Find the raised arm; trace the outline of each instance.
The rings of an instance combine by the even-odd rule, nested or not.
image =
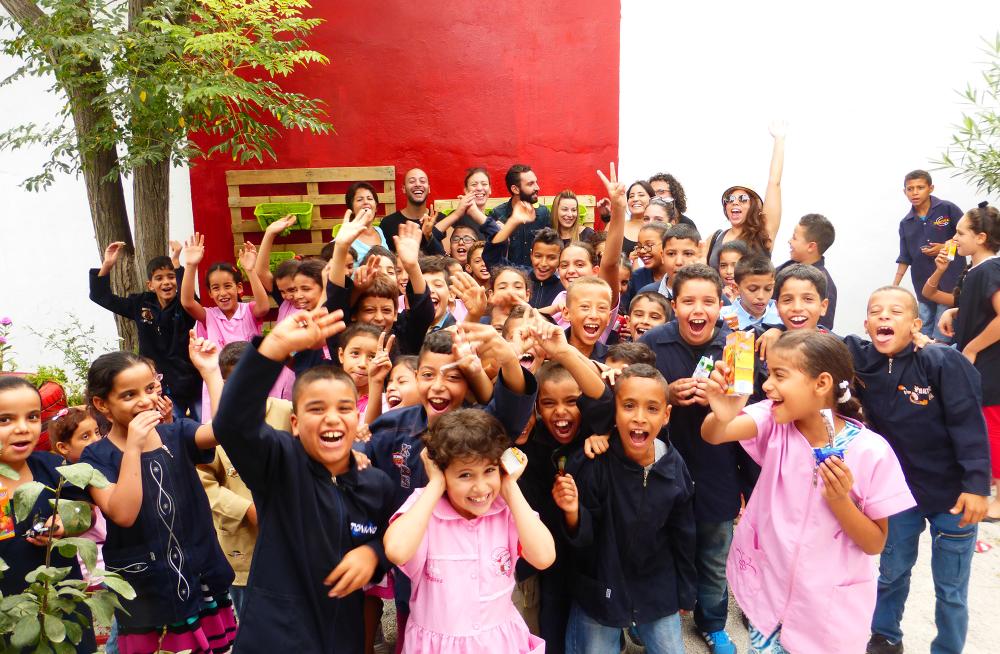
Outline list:
[[[378,338],[376,353],[367,364],[367,368],[369,383],[369,397],[364,418],[366,424],[371,424],[382,414],[382,398],[386,378],[392,367],[392,363],[389,356],[395,342],[395,335],[383,333]]]
[[[366,206],[355,217],[350,209],[346,213],[334,240],[334,249],[330,264],[330,283],[336,286],[345,287],[345,274],[347,253],[353,243],[372,223],[374,219],[374,211]]]
[[[718,362],[708,381],[706,393],[712,412],[705,419],[701,428],[702,439],[709,443],[716,444],[751,439],[757,437],[757,425],[748,415],[741,415],[741,411],[746,404],[749,396],[726,395],[725,390],[727,385],[724,374],[728,371],[725,362]]]
[[[501,485],[501,494],[508,506],[515,521],[521,553],[526,562],[538,570],[547,569],[555,560],[556,554],[553,536],[526,500],[517,482],[524,468],[512,474],[503,474]]]
[[[510,217],[492,239],[492,243],[499,244],[508,241],[516,229],[520,226],[532,223],[535,219],[535,208],[531,205],[519,199],[511,199],[512,212]]]
[[[180,268],[180,257],[182,249],[182,243],[172,240],[169,242],[171,263],[174,269]]]
[[[611,203],[611,216],[607,228],[607,238],[604,255],[601,260],[599,276],[608,283],[612,291],[612,307],[618,304],[620,299],[619,270],[619,261],[624,242],[624,234],[626,218],[626,187],[618,181],[613,161],[610,165],[610,177],[606,177],[603,172],[597,171],[598,175],[604,183]]]
[[[197,300],[195,290],[197,282],[198,267],[204,256],[204,237],[199,233],[195,232],[185,243],[183,248],[184,260],[187,269],[182,279],[180,293],[182,306],[189,315],[199,322],[205,322],[206,312],[204,308]]]
[[[942,291],[937,288],[943,275],[948,268],[951,262],[947,257],[947,252],[943,248],[935,258],[935,270],[928,279],[921,290],[921,295],[930,301],[950,307],[954,306],[954,294]],[[898,279],[895,284],[898,285]]]
[[[590,398],[597,399],[601,398],[605,391],[606,385],[590,359],[585,356],[577,349],[568,344],[565,333],[562,329],[542,318],[537,310],[532,309],[530,314],[532,319],[530,329],[533,337],[544,349],[548,358],[561,364],[577,382],[583,394]]]
[[[194,329],[190,330],[188,352],[190,360],[202,377],[206,385],[209,396],[211,415],[215,415],[218,410],[223,390],[223,381],[219,365],[219,359],[220,349],[217,343],[208,339],[198,338]],[[216,447],[218,444],[210,422],[200,426],[196,431],[194,440],[198,448],[204,450]]]
[[[780,226],[782,210],[781,191],[781,181],[783,169],[785,138],[787,131],[787,123],[783,121],[772,121],[769,127],[769,131],[774,139],[767,186],[764,199],[763,210],[769,237],[773,244]]]
[[[131,305],[128,299],[114,295],[110,283],[109,275],[125,246],[125,242],[113,242],[106,248],[103,261],[95,276],[92,269],[90,276],[90,292],[89,296],[92,301],[115,314],[134,319],[135,317],[131,310]]]
[[[389,525],[384,538],[385,553],[388,560],[398,566],[404,565],[412,559],[417,552],[425,536],[428,525],[435,506],[447,490],[443,473],[429,457],[425,447],[420,455],[428,478],[428,482],[417,501],[412,504],[407,511],[401,514]]]
[[[282,218],[268,225],[264,233],[259,249],[255,267],[256,272],[265,290],[270,293],[273,289],[273,276],[270,270],[270,256],[274,241],[278,234],[295,224],[297,219],[292,215],[287,215]]]
[[[253,314],[255,318],[260,319],[264,318],[270,310],[270,297],[256,271],[258,256],[257,250],[253,243],[246,241],[239,254],[239,259],[250,283],[254,300]]]
[[[141,455],[146,442],[154,432],[161,419],[159,412],[154,409],[138,413],[129,423],[124,451],[116,482],[102,489],[90,485],[89,489],[93,500],[109,520],[126,529],[134,524],[142,505],[143,494],[141,468]]]
[[[414,223],[407,221],[400,225],[393,240],[399,260],[409,277],[409,287],[415,296],[421,295],[426,291],[427,287],[423,274],[419,266],[420,247],[422,234],[421,229]]]

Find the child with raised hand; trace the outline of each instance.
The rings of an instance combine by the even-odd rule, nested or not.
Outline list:
[[[869,299],[865,327],[870,340],[848,335],[845,341],[853,356],[858,380],[858,395],[872,428],[885,436],[896,453],[918,506],[890,518],[887,546],[881,559],[878,595],[868,651],[877,654],[902,652],[902,634],[900,623],[909,589],[911,570],[917,559],[919,536],[929,522],[932,537],[932,572],[938,597],[936,616],[938,633],[930,650],[956,652],[963,650],[968,623],[966,600],[978,522],[986,515],[989,496],[989,446],[982,412],[980,375],[956,349],[934,344],[918,349],[915,339],[923,337],[916,298],[908,291],[896,286],[877,289]]]
[[[323,307],[310,312],[297,312],[275,327],[256,349],[247,352],[230,375],[212,428],[241,477],[253,493],[260,529],[247,587],[248,601],[235,651],[284,651],[291,647],[302,652],[337,651],[360,652],[363,646],[362,585],[382,576],[387,569],[380,537],[391,512],[391,489],[385,476],[371,467],[359,470],[351,453],[358,423],[355,384],[345,373],[330,366],[313,367],[297,378],[293,396],[292,436],[263,424],[268,389],[291,353],[315,347],[344,330],[340,314],[327,314]]]
[[[678,654],[684,651],[679,611],[692,609],[695,602],[695,522],[693,510],[694,487],[681,456],[668,441],[665,430],[670,414],[667,382],[656,369],[643,363],[627,367],[615,384],[615,427],[609,453],[588,461],[578,452],[567,468],[573,473],[557,475],[551,491],[555,502],[565,515],[563,528],[575,553],[572,604],[566,636],[567,653],[602,653],[618,651],[622,628],[633,626],[650,654]]]
[[[287,215],[267,226],[258,249],[258,255],[255,266],[255,271],[259,278],[264,289],[271,294],[279,306],[279,320],[283,320],[289,312],[291,307],[290,303],[285,309],[285,315],[280,315],[282,309],[291,298],[288,292],[294,269],[285,269],[279,274],[280,264],[273,274],[270,269],[270,256],[275,239],[280,233],[296,224],[297,218],[291,215]],[[290,260],[293,266],[297,263],[294,259]]]
[[[112,352],[95,359],[88,372],[87,396],[93,407],[111,422],[109,435],[85,449],[81,459],[105,475],[111,483],[106,489],[89,488],[91,496],[107,520],[107,536],[103,550],[107,570],[120,573],[135,589],[136,597],[114,613],[119,626],[118,650],[126,654],[164,649],[169,651],[227,649],[235,638],[236,626],[228,590],[234,577],[215,536],[210,508],[196,471],[196,465],[212,461],[216,443],[211,427],[185,418],[165,425],[155,407],[156,379],[147,362],[129,352]],[[189,356],[207,383],[212,402],[218,402],[222,384],[216,343],[190,334]]]
[[[881,552],[886,542],[889,517],[915,505],[890,444],[861,423],[861,405],[851,394],[854,372],[849,349],[834,335],[812,332],[790,332],[778,339],[768,351],[767,400],[745,407],[747,396],[727,394],[727,364],[718,363],[708,383],[708,399],[712,411],[702,425],[701,436],[712,445],[738,441],[762,469],[756,488],[735,531],[727,562],[727,578],[739,605],[748,618],[752,653],[809,652],[863,652],[868,638],[867,622],[875,607],[876,581],[871,557]]]
[[[113,242],[106,248],[101,268],[90,270],[90,299],[111,312],[134,321],[137,328],[140,354],[153,360],[162,374],[166,393],[173,403],[174,416],[179,418],[188,415],[197,421],[200,417],[200,395],[201,381],[196,370],[186,356],[189,332],[195,325],[194,319],[184,310],[178,298],[178,287],[182,284],[184,269],[175,265],[170,257],[158,256],[151,259],[146,266],[147,292],[120,297],[112,294],[110,274],[126,246],[125,242]]]
[[[510,599],[514,586],[514,567],[520,557],[539,570],[550,566],[556,557],[552,536],[524,498],[516,481],[524,468],[501,473],[500,458],[511,442],[499,420],[478,409],[461,409],[440,417],[428,431],[421,457],[427,476],[426,487],[415,490],[394,516],[385,536],[385,555],[413,581],[403,652],[430,654],[441,652],[543,652],[545,643],[531,634]]]

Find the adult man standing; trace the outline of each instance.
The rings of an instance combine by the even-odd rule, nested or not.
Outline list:
[[[531,268],[530,253],[533,239],[537,231],[545,227],[551,227],[551,219],[549,209],[543,206],[535,207],[540,189],[536,175],[529,166],[522,164],[514,164],[505,174],[505,182],[511,197],[508,201],[494,208],[490,218],[505,224],[493,238],[493,243],[507,243],[507,250],[505,258],[515,265],[526,268]],[[515,211],[517,204],[521,210]]]
[[[417,167],[406,172],[403,182],[407,205],[401,210],[387,216],[381,220],[379,226],[390,249],[395,252],[394,236],[398,233],[399,226],[405,221],[412,222],[420,226],[423,233],[420,249],[424,255],[445,254],[442,242],[444,235],[433,227],[437,214],[428,210],[427,202],[430,192],[430,186],[427,174]]]

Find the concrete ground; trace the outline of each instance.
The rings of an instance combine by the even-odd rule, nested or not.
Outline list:
[[[980,528],[979,540],[992,548],[974,555],[969,595],[970,623],[965,654],[988,654],[1000,652],[1000,588],[1000,523],[992,524],[983,523]],[[926,531],[921,538],[920,555],[912,577],[911,590],[903,620],[904,644],[907,652],[928,652],[936,631],[934,623],[934,590],[930,570],[930,539]],[[731,600],[729,621],[727,628],[740,654],[747,652],[747,633],[743,625],[738,607]],[[709,653],[708,647],[695,631],[690,617],[684,617],[685,651],[695,654]],[[386,635],[395,634],[395,612],[389,603],[383,621],[383,628]],[[631,653],[642,652],[639,648],[630,647],[627,651]]]

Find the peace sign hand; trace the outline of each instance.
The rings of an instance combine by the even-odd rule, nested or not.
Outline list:
[[[367,364],[367,372],[370,385],[383,386],[387,375],[391,371],[392,365],[389,355],[395,341],[395,336],[391,334],[387,335],[385,331],[379,335],[376,353]]]
[[[602,171],[598,170],[597,173],[601,180],[604,184],[610,201],[612,205],[620,209],[624,210],[626,206],[626,186],[618,181],[616,170],[614,162],[610,162],[610,173],[607,177]]]

